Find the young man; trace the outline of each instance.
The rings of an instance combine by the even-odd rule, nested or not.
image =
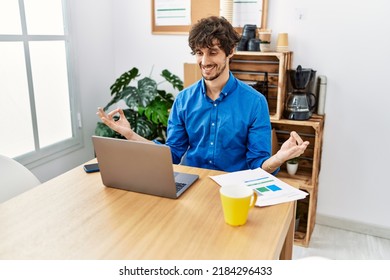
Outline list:
[[[271,157],[271,126],[267,102],[264,96],[248,85],[234,77],[229,68],[229,62],[240,37],[229,22],[225,18],[212,16],[201,20],[193,26],[189,34],[189,45],[200,69],[203,78],[179,93],[174,102],[168,123],[167,138],[166,144],[170,147],[174,164],[180,163],[185,155],[184,163],[190,166],[227,171],[229,172],[260,167],[271,173],[276,173],[283,162],[287,160],[301,155],[307,147],[309,142],[304,142],[296,132],[292,132],[289,138],[275,155]],[[130,140],[141,141],[150,141],[135,133],[131,128],[121,109],[116,109],[107,114],[99,107],[97,113],[103,122],[111,128]],[[118,121],[114,121],[113,116],[117,114],[121,117]]]

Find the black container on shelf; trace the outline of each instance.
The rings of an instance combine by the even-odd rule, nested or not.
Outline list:
[[[248,47],[247,50],[250,51],[260,51],[260,40],[255,38],[251,38],[253,39],[250,39],[248,43]]]
[[[252,50],[252,51],[258,48],[258,52],[260,49],[260,42],[257,43],[256,41],[251,41],[252,39],[256,39],[256,34],[257,26],[252,24],[245,24],[243,28],[242,36],[240,41],[237,46],[237,51],[245,51]],[[248,48],[250,47],[251,49]]]
[[[257,26],[252,24],[245,24],[243,28],[243,31],[242,36],[244,36],[248,38],[256,38],[256,34]]]

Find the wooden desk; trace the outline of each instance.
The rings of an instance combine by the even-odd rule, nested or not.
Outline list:
[[[225,224],[219,194],[219,186],[207,176],[221,174],[222,172],[174,165],[174,170],[200,174],[200,179],[177,200],[163,198],[104,187],[99,173],[86,174],[80,166],[0,205],[0,259],[179,259],[209,259],[291,259],[292,255],[295,203],[291,202],[269,207],[260,208],[256,207],[250,212],[247,224],[241,227],[232,227]]]

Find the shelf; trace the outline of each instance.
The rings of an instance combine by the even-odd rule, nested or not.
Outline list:
[[[272,123],[279,124],[283,124],[301,126],[308,126],[313,128],[317,130],[318,129],[321,127],[324,120],[324,116],[313,114],[313,116],[308,120],[295,120],[285,119],[271,120]]]
[[[258,82],[263,82],[265,79],[265,73],[267,73],[268,92],[261,92],[266,96],[268,104],[271,119],[276,120],[280,119],[282,116],[284,108],[284,101],[286,93],[286,70],[291,67],[292,52],[261,52],[242,51],[234,53],[230,63],[230,69],[238,79],[250,84],[251,83],[255,84]]]
[[[318,176],[319,172],[322,147],[322,138],[324,122],[324,116],[313,115],[313,117],[308,120],[303,121],[283,119],[275,120],[271,120],[272,128],[275,129],[277,140],[279,147],[290,137],[290,131],[296,131],[301,136],[304,141],[309,141],[310,143],[308,147],[300,158],[298,173],[295,177],[288,175],[285,171],[286,169],[285,164],[281,166],[281,170],[280,174],[287,180],[289,180],[295,184],[301,185],[305,188],[309,189],[313,186],[317,186],[318,182]],[[299,181],[294,182],[294,179]]]
[[[277,178],[290,185],[296,188],[297,188],[309,191],[313,190],[314,186],[313,186],[311,178],[311,174],[307,172],[305,173],[299,173],[295,175],[290,175],[286,172],[284,171],[280,171],[276,176]]]
[[[276,176],[281,180],[290,185],[305,191],[309,194],[307,198],[297,201],[297,208],[301,207],[305,207],[305,214],[303,220],[301,217],[299,227],[295,233],[294,244],[299,246],[308,247],[311,235],[315,225],[318,187],[318,179],[320,167],[324,121],[324,116],[314,115],[308,120],[300,121],[296,120],[280,119],[271,119],[271,123],[276,135],[279,146],[289,138],[291,131],[295,131],[301,136],[304,141],[309,141],[310,143],[308,147],[300,158],[298,171],[295,176],[287,173],[285,164],[282,165],[280,171]]]
[[[294,245],[305,246],[305,244],[306,232],[303,232],[298,230],[298,231],[295,232],[294,237]]]

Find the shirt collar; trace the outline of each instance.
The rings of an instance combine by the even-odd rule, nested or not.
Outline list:
[[[229,71],[229,78],[227,82],[223,88],[221,93],[225,96],[233,92],[236,87],[236,82],[235,78],[232,73],[233,72]]]
[[[227,82],[223,88],[221,92],[225,97],[229,94],[233,92],[237,85],[237,82],[231,71],[229,71],[229,78]],[[201,88],[204,95],[206,95],[206,88],[204,78],[202,78]]]

